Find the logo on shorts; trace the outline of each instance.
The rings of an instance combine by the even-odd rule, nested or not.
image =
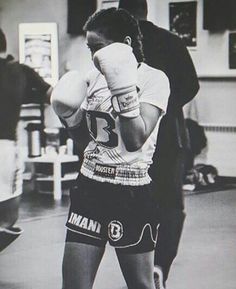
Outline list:
[[[108,226],[108,230],[109,238],[114,241],[117,241],[121,239],[123,235],[123,225],[118,221],[114,221],[116,220],[112,221],[111,221]]]
[[[99,176],[104,177],[115,178],[116,174],[116,167],[112,166],[105,165],[101,164],[96,164],[94,172],[94,174]]]
[[[99,234],[101,231],[101,225],[100,223],[96,221],[83,216],[79,215],[75,213],[71,212],[70,216],[68,220],[68,224],[69,223],[80,228],[97,233]]]

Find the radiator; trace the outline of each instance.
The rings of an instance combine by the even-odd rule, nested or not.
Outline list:
[[[201,124],[204,128],[208,143],[207,148],[196,158],[195,163],[204,163],[212,165],[216,167],[220,176],[236,177],[236,126],[218,125],[209,125]]]

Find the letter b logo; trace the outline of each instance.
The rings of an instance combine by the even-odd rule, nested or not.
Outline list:
[[[118,221],[111,221],[108,227],[108,230],[109,238],[114,241],[117,241],[122,238],[123,234],[123,225]]]

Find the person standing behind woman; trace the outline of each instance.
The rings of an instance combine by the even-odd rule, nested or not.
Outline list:
[[[164,73],[148,66],[143,61],[140,33],[137,22],[129,13],[122,9],[111,8],[94,13],[88,20],[85,26],[87,44],[96,68],[89,75],[85,82],[77,71],[69,72],[63,76],[53,91],[51,101],[54,109],[67,129],[77,142],[84,141],[85,135],[79,131],[82,120],[86,117],[88,127],[87,132],[90,136],[87,146],[84,151],[84,157],[77,183],[71,191],[71,204],[67,222],[67,232],[63,263],[63,289],[91,289],[101,260],[103,256],[107,241],[115,248],[121,269],[129,289],[154,289],[153,268],[155,239],[158,224],[156,207],[151,188],[151,180],[148,174],[148,170],[154,150],[160,120],[166,109],[169,95],[169,82]]]
[[[149,65],[164,72],[169,78],[171,91],[166,114],[161,121],[160,127],[157,140],[157,147],[153,159],[153,164],[150,168],[149,172],[156,185],[155,190],[158,195],[158,202],[160,206],[160,225],[158,233],[157,245],[155,251],[155,278],[157,288],[164,286],[166,282],[172,262],[176,256],[184,222],[185,217],[182,187],[183,179],[185,170],[184,166],[186,153],[189,147],[182,107],[191,100],[192,100],[199,90],[199,85],[195,69],[192,61],[187,49],[179,37],[147,20],[148,9],[146,0],[119,0],[119,7],[127,10],[139,21],[139,25],[141,30],[145,61]],[[159,275],[161,280],[163,272],[163,281],[158,279]]]
[[[20,201],[20,196],[22,193],[22,165],[20,159],[20,152],[17,141],[17,127],[19,119],[20,109],[22,102],[29,97],[33,90],[38,92],[44,99],[49,98],[51,88],[34,70],[27,66],[14,61],[13,56],[6,56],[7,46],[7,41],[4,33],[0,28],[0,164],[1,162],[0,171],[0,252],[4,249],[20,235],[22,230],[14,225],[18,218],[18,214]]]

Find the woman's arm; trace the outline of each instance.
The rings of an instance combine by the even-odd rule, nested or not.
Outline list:
[[[86,114],[85,111],[82,111],[82,115],[83,113],[82,119],[79,125],[80,126],[72,127],[73,128],[67,127],[67,129],[68,135],[71,137],[76,144],[76,146],[81,154],[84,150],[88,144],[90,140],[90,137],[87,125],[86,117],[85,114]]]
[[[138,68],[139,66],[130,46],[123,43],[113,43],[99,50],[94,54],[93,59],[95,65],[105,77],[107,84],[112,96],[111,100],[113,108],[120,118],[121,134],[123,141],[128,151],[135,151],[142,147],[142,146],[150,135],[157,123],[162,111],[165,112],[169,95],[169,83],[168,79],[164,73],[150,67]],[[138,69],[142,69],[140,73],[138,75]]]
[[[55,112],[58,116],[63,124],[66,128],[71,138],[77,143],[81,145],[81,151],[87,145],[89,136],[88,135],[88,131],[86,123],[86,109],[85,111],[86,104],[87,84],[86,82],[77,71],[70,71],[63,76],[59,81],[53,91],[51,95],[51,100],[52,106]]]
[[[121,135],[124,142],[127,150],[131,152],[135,151],[140,149],[152,132],[156,125],[161,115],[161,109],[155,106],[148,103],[140,103],[140,115],[134,118],[128,118],[120,117],[121,131]]]

